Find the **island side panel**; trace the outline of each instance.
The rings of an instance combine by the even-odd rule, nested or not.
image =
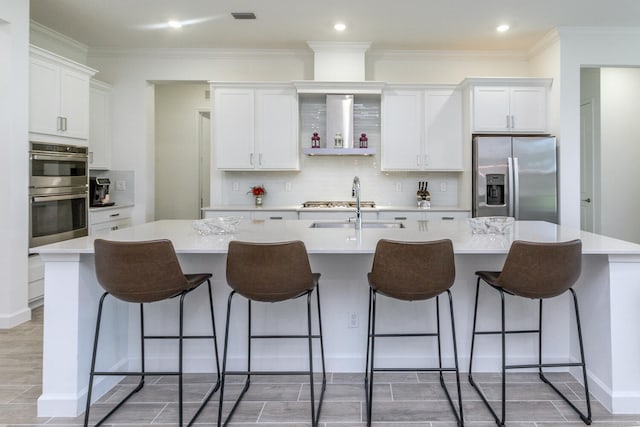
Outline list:
[[[72,417],[83,413],[85,408],[91,356],[98,300],[103,291],[96,282],[92,255],[76,254],[49,254],[43,256],[45,263],[45,301],[43,348],[43,387],[42,394],[38,400],[38,416]],[[104,346],[99,359],[98,369],[126,369],[128,362],[126,311],[116,305],[107,305],[104,311],[106,317],[115,321],[105,325],[101,339]],[[116,376],[98,379],[95,384],[94,398],[97,399],[120,380]]]

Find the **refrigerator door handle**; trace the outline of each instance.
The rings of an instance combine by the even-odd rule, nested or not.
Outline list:
[[[520,218],[520,206],[518,198],[519,198],[519,165],[518,158],[514,156],[513,161],[513,176],[514,190],[512,194],[513,195],[514,205],[513,203],[514,208],[515,218],[518,219]]]
[[[514,193],[515,189],[514,184],[514,160],[511,156],[507,158],[508,164],[508,171],[507,175],[508,185],[508,216],[514,217]]]

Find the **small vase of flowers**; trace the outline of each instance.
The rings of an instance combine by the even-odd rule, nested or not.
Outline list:
[[[251,187],[247,194],[251,194],[254,196],[255,204],[256,207],[262,206],[263,196],[266,195],[266,191],[263,185],[258,185],[260,186],[255,186]]]

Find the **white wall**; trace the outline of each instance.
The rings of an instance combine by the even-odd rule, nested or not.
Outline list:
[[[601,205],[601,234],[640,243],[640,222],[637,217],[640,210],[640,87],[640,68],[602,68],[600,72],[601,78],[601,184],[603,191]]]
[[[30,319],[30,311],[28,307],[28,289],[27,264],[28,242],[28,130],[29,68],[29,5],[27,1],[0,0],[0,95],[0,143],[2,151],[3,166],[0,170],[0,196],[3,201],[3,206],[0,210],[0,328],[8,328]]]
[[[580,222],[580,104],[580,66],[640,66],[640,29],[632,28],[624,30],[616,29],[560,28],[561,59],[560,76],[561,83],[560,94],[560,132],[563,142],[563,147],[560,165],[561,183],[561,209],[560,222],[564,225],[580,228]],[[603,192],[608,190],[603,188]]]

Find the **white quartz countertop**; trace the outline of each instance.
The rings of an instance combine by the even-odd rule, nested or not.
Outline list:
[[[546,222],[534,221],[516,221],[510,233],[503,235],[473,235],[466,220],[428,221],[401,221],[406,228],[363,228],[360,232],[354,228],[310,228],[313,220],[290,220],[272,221],[264,220],[242,221],[234,234],[201,236],[193,229],[191,220],[163,220],[112,231],[99,237],[114,240],[125,241],[170,239],[178,253],[226,253],[229,240],[237,240],[261,242],[302,240],[310,254],[373,254],[378,240],[387,239],[406,241],[425,241],[449,238],[453,243],[455,254],[503,254],[507,252],[513,240],[522,240],[548,242],[566,241],[578,238],[583,240],[583,254],[640,255],[640,245]],[[93,235],[33,248],[29,252],[43,254],[66,254],[93,253]]]
[[[299,204],[297,205],[264,205],[260,207],[256,207],[251,205],[221,205],[202,208],[203,211],[298,211],[354,211],[354,208],[348,207],[303,207]],[[374,208],[364,207],[360,210],[373,212],[384,211],[396,211],[447,212],[468,212],[471,210],[458,207],[437,206],[425,209],[413,205],[399,206],[376,205]]]

